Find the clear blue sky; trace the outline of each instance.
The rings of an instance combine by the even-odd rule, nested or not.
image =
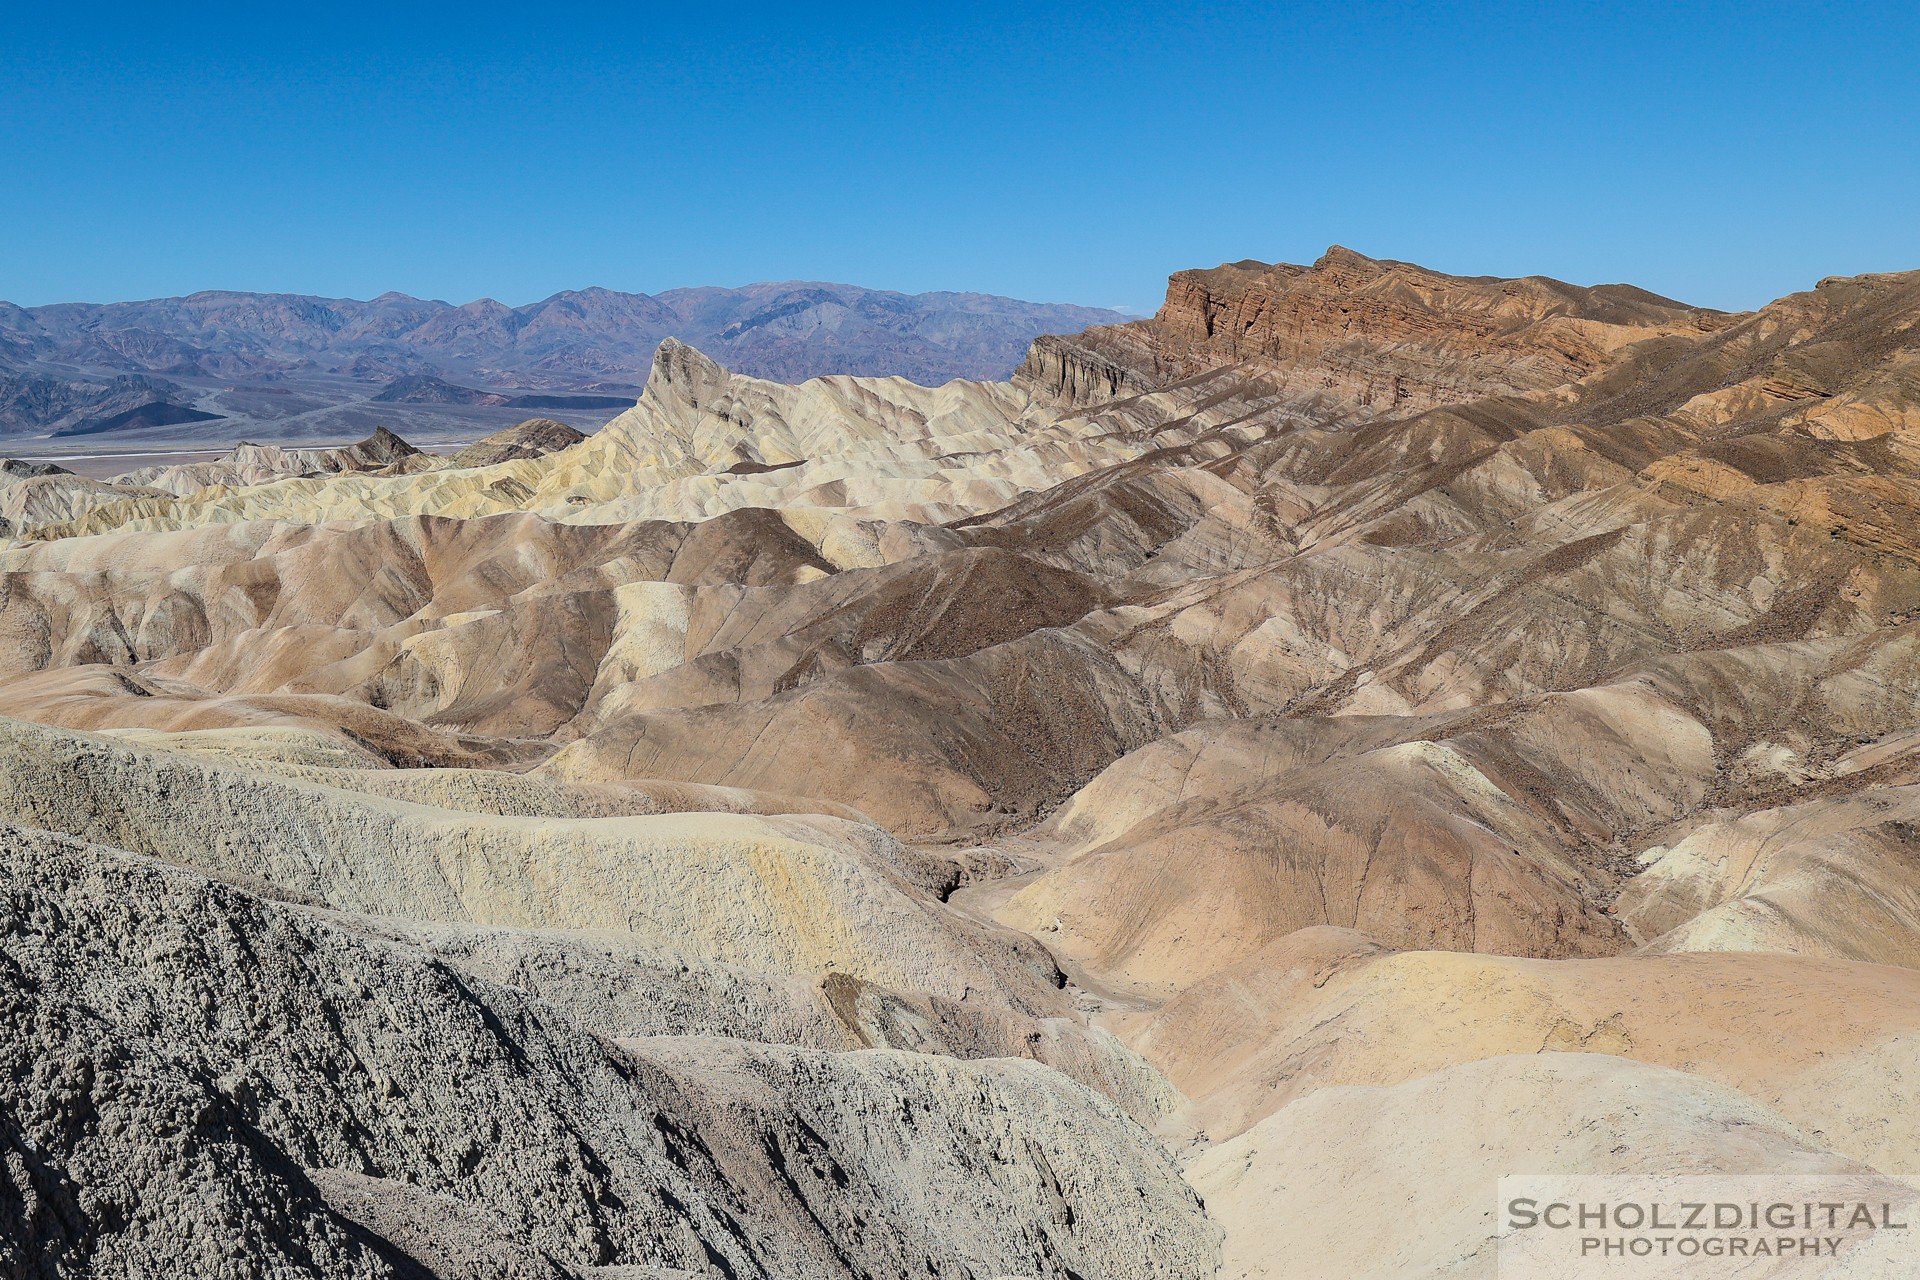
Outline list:
[[[1037,299],[1152,309],[1171,270],[1248,257],[1308,261],[1330,243],[1464,273],[1556,275],[1586,284],[1623,279],[1703,304],[1746,308],[1830,274],[1920,268],[1920,7],[1913,4],[1247,4],[639,5],[67,5],[15,0],[0,40],[0,297],[21,303],[136,298],[223,287],[366,297],[390,289],[459,301],[487,294],[515,304],[591,283],[631,290],[811,277],[908,290],[972,289]]]

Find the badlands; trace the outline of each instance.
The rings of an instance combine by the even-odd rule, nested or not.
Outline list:
[[[19,462],[0,471],[0,1082],[0,1274],[62,1276],[541,1278],[1492,1277],[1496,1178],[1523,1173],[1916,1173],[1920,1148],[1920,273],[1832,279],[1746,315],[1699,310],[1628,287],[1449,276],[1336,248],[1309,267],[1245,262],[1175,275],[1157,317],[1037,341],[1012,382],[755,381],[669,339],[635,405],[591,436],[535,421],[456,458],[428,457],[388,433],[336,450],[264,447],[102,482]]]

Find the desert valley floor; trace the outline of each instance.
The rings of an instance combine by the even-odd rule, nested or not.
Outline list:
[[[1156,318],[1037,341],[1010,383],[746,379],[669,339],[636,405],[593,434],[536,421],[438,458],[383,433],[345,449],[263,446],[108,480],[10,462],[0,490],[0,1274],[561,1280],[1493,1276],[1494,1179],[1511,1172],[1920,1172],[1920,273],[1830,280],[1747,315],[1700,310],[1628,287],[1453,277],[1335,249],[1309,268],[1248,262],[1176,275]]]

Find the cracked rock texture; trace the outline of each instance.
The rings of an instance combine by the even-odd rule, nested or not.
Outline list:
[[[1208,1274],[1216,1240],[1170,1156],[1108,1101],[1039,1064],[870,1051],[839,1053],[693,1037],[614,1044],[545,1001],[483,979],[329,911],[269,900],[150,859],[9,826],[0,932],[6,939],[8,1265],[73,1273],[406,1275],[437,1266],[443,1248],[484,1275],[571,1275],[602,1265],[650,1265],[745,1276],[900,1274]]]

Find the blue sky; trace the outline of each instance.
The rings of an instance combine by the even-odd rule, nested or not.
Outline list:
[[[1042,300],[1153,308],[1169,271],[1247,257],[1308,261],[1331,242],[1466,274],[1551,274],[1586,284],[1622,279],[1702,304],[1747,308],[1831,274],[1920,268],[1920,7],[1904,4],[1403,4],[533,5],[58,6],[13,3],[0,40],[0,297],[24,304],[147,297],[212,288],[525,301],[591,283],[632,290],[808,277],[908,290],[972,289]]]

